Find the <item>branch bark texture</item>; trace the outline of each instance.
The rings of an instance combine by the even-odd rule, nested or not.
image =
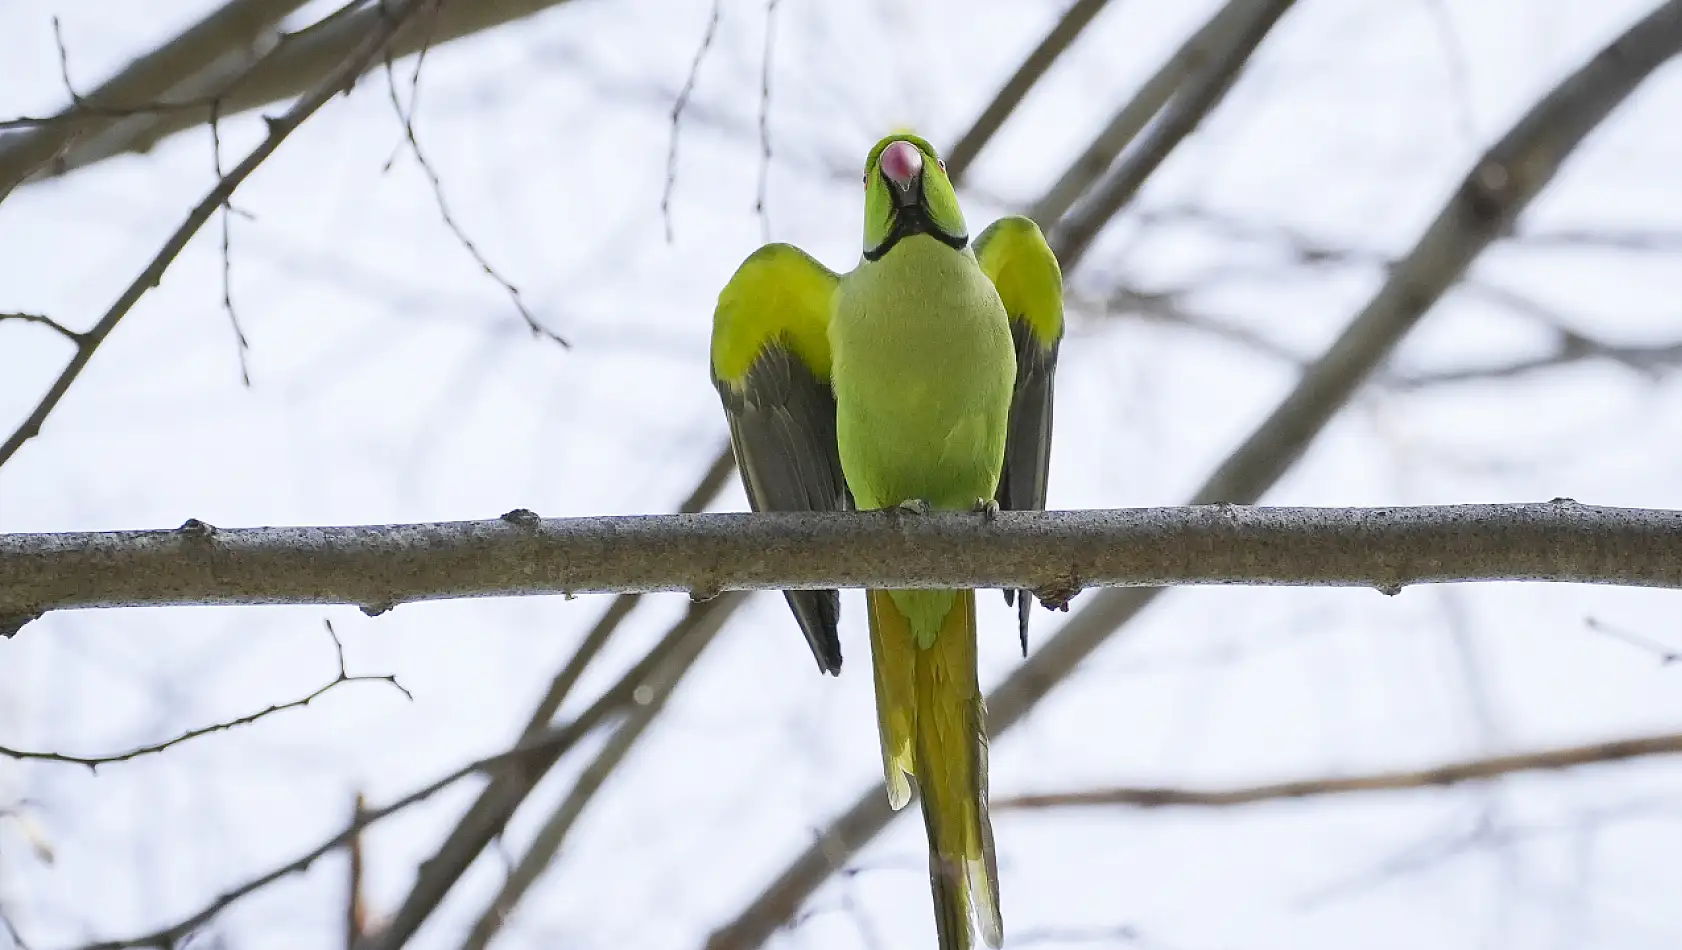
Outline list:
[[[1039,590],[1056,602],[1085,587],[1227,584],[1368,586],[1393,593],[1408,584],[1508,580],[1682,587],[1682,512],[1585,506],[1564,499],[1549,503],[1398,508],[1251,508],[1229,505],[1087,511],[910,514],[901,512],[710,514],[481,521],[387,526],[214,529],[197,522],[169,531],[0,535],[0,616],[23,617],[63,608],[152,605],[349,603],[376,612],[410,601],[480,596],[687,591],[705,599],[722,591],[849,587],[1013,587]]]

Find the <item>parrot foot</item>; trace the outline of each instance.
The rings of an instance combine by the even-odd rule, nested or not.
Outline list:
[[[996,498],[978,498],[975,503],[973,511],[981,514],[984,522],[990,523],[997,519],[1001,508]]]
[[[928,514],[931,510],[931,504],[925,499],[912,498],[902,501],[895,506],[896,510],[905,513],[920,515]]]

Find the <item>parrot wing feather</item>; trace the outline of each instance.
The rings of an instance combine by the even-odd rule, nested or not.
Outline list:
[[[1017,362],[1017,373],[1009,419],[1004,463],[996,495],[1000,508],[1011,510],[1043,510],[1046,498],[1053,416],[1054,381],[1058,351],[1064,328],[1061,275],[1057,261],[1038,226],[1029,217],[1009,216],[993,223],[975,240],[975,251],[979,265],[992,281],[1009,315]],[[1032,602],[1028,591],[1006,591],[1006,600],[1017,602],[1022,649],[1026,655],[1028,620]]]
[[[766,245],[747,259],[721,293],[713,322],[712,376],[729,420],[732,445],[749,502],[755,511],[818,511],[847,509],[853,506],[841,470],[836,438],[836,405],[830,383],[827,327],[838,277],[811,257],[789,245]],[[838,675],[842,660],[838,634],[839,596],[836,590],[786,591],[785,596],[822,671]]]

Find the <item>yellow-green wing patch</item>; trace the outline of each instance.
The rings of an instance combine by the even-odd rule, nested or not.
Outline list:
[[[974,249],[980,267],[992,281],[1009,315],[1018,365],[1008,428],[1005,458],[996,498],[1001,508],[1015,510],[1042,510],[1045,505],[1052,431],[1054,383],[1057,355],[1064,328],[1060,267],[1037,225],[1027,217],[1011,216],[993,223],[975,240]],[[1007,602],[1018,598],[1019,628],[1023,652],[1027,651],[1027,631],[1031,602],[1028,592],[1005,591]]]
[[[840,466],[835,431],[837,410],[829,379],[830,359],[827,328],[838,277],[808,255],[790,245],[767,245],[748,257],[721,293],[715,313],[712,343],[712,377],[725,408],[738,467],[751,505],[757,511],[807,511],[838,510],[852,507]],[[837,631],[840,598],[835,590],[784,592],[821,669],[838,674],[842,659]]]

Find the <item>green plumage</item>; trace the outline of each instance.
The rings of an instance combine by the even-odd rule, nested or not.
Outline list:
[[[904,133],[881,140],[867,157],[863,259],[853,271],[838,276],[793,247],[771,244],[749,257],[721,294],[714,321],[712,373],[724,403],[744,484],[755,510],[920,509],[973,510],[995,500],[1001,508],[1043,508],[1049,456],[1052,384],[1062,325],[1061,280],[1055,260],[1034,222],[1014,216],[995,223],[971,246],[957,197],[931,145]],[[986,729],[976,666],[974,591],[868,591],[869,623],[886,784],[892,807],[906,805],[916,778],[929,839],[936,926],[941,950],[968,950],[972,918],[993,948],[1003,942],[996,865],[987,807]],[[838,601],[834,591],[793,591],[787,597],[822,669],[839,672]],[[1028,596],[1019,591],[1025,651]]]

